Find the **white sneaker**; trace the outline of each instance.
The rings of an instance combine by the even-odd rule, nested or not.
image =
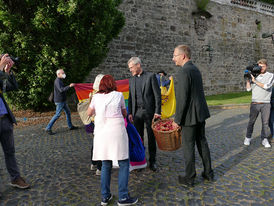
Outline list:
[[[245,137],[244,144],[244,145],[249,146],[251,141],[251,138],[249,138]]]
[[[101,171],[98,169],[97,169],[95,174],[96,176],[100,176],[101,175]]]
[[[92,171],[97,169],[97,166],[92,164],[91,163],[90,170],[92,170]]]
[[[262,145],[266,148],[270,148],[271,146],[269,143],[267,138],[264,138],[262,142]]]

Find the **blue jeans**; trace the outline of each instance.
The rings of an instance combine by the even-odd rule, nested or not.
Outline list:
[[[129,170],[129,159],[125,159],[127,160],[118,160],[119,167],[118,186],[119,200],[126,198],[128,198],[128,190]],[[107,160],[103,160],[105,161],[102,161],[101,180],[101,193],[103,198],[108,198],[110,194],[110,185],[111,177],[112,161]]]
[[[62,110],[64,109],[66,116],[68,127],[71,128],[72,126],[71,119],[71,115],[70,110],[66,102],[63,102],[59,103],[55,103],[56,107],[56,113],[52,118],[46,128],[46,130],[50,130],[55,122],[61,115]]]

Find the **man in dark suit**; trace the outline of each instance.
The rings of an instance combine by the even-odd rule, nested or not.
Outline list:
[[[23,189],[29,188],[30,186],[21,176],[16,162],[15,153],[14,141],[13,130],[13,123],[17,124],[15,118],[8,106],[4,98],[3,93],[19,89],[15,78],[13,74],[10,70],[14,63],[8,55],[7,53],[1,57],[0,66],[0,139],[3,150],[5,156],[5,160],[6,166],[11,178],[11,186]]]
[[[147,135],[148,137],[149,157],[150,168],[153,172],[157,170],[156,161],[156,143],[152,128],[151,128],[153,116],[157,119],[161,117],[161,93],[156,77],[154,73],[147,72],[142,69],[141,64],[141,60],[137,57],[132,57],[128,62],[128,66],[133,76],[129,79],[129,90],[128,107],[129,121],[133,122],[144,143],[144,124],[146,124]]]
[[[177,85],[175,94],[176,96],[176,110],[174,122],[174,127],[182,126],[182,144],[185,161],[185,176],[179,176],[179,182],[186,186],[192,186],[194,183],[194,179],[196,175],[195,166],[195,142],[196,144],[203,163],[204,169],[202,177],[207,180],[213,180],[213,171],[211,167],[211,159],[208,144],[205,135],[205,120],[210,117],[208,107],[205,98],[201,74],[197,67],[191,62],[191,52],[189,47],[185,45],[180,45],[175,48],[173,55],[173,60],[177,66],[180,66],[179,70],[176,75],[177,79]]]

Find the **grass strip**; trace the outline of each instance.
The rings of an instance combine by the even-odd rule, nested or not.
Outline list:
[[[229,93],[214,95],[206,96],[206,100],[208,105],[211,106],[221,105],[234,104],[243,104],[250,103],[251,101],[251,92],[238,92],[236,93]]]

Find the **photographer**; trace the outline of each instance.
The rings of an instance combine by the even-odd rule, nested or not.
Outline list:
[[[11,68],[14,63],[8,54],[4,54],[1,58],[0,65],[0,139],[1,143],[4,153],[6,166],[11,178],[11,186],[23,189],[29,188],[30,186],[20,175],[19,169],[18,169],[15,157],[14,139],[13,132],[13,123],[16,123],[15,117],[10,110],[3,96],[3,93],[19,89],[18,86],[12,71],[11,73]]]
[[[244,141],[244,145],[250,145],[254,124],[259,114],[260,113],[261,113],[262,125],[261,137],[262,141],[262,145],[266,148],[270,148],[271,146],[268,141],[267,137],[268,125],[270,113],[270,101],[272,90],[272,86],[274,77],[272,73],[266,72],[267,68],[267,61],[266,59],[262,59],[257,62],[258,64],[261,68],[260,73],[256,78],[251,74],[251,79],[247,80],[246,83],[246,87],[247,91],[252,91],[252,103],[251,101],[249,120],[247,128],[246,136]]]

